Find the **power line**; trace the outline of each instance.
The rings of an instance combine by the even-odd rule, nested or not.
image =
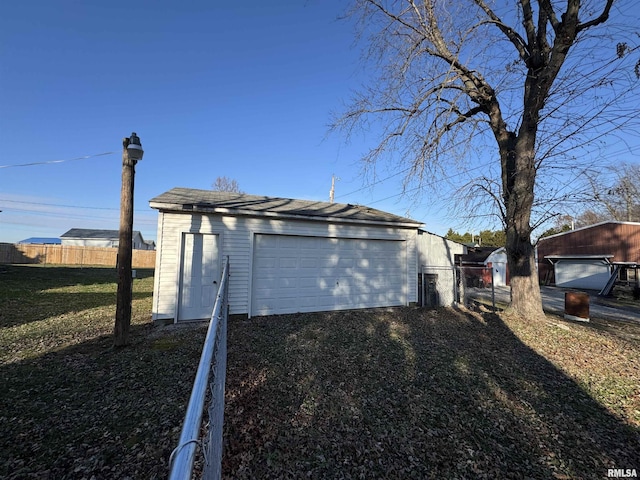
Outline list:
[[[75,208],[80,209],[103,210],[119,210],[118,208],[110,207],[95,207],[83,206],[71,205],[59,204],[40,202],[36,202],[13,200],[8,200],[0,198],[0,202],[10,203],[27,204],[32,205],[51,206],[56,207]]]
[[[54,207],[70,208],[77,209],[99,210],[114,211],[118,211],[121,209],[114,207],[100,207],[84,206],[72,205],[60,204],[41,202],[32,202],[28,201],[12,200],[4,199],[0,198],[0,202],[8,203],[12,203],[32,205],[36,205]],[[138,209],[137,208],[136,212],[143,212],[148,213],[151,211],[147,209],[144,210]],[[24,211],[30,211],[28,210],[21,210]],[[12,210],[18,210],[17,208]]]
[[[414,167],[410,166],[411,167],[406,168],[395,173],[387,177],[378,180],[368,185],[359,188],[355,190],[342,195],[340,197],[347,197],[353,194],[372,187],[383,182],[384,182],[401,174],[409,171]]]
[[[90,214],[73,213],[58,211],[60,212],[52,211],[44,211],[28,209],[15,208],[12,207],[8,208],[4,208],[3,213],[9,214],[19,212],[29,215],[42,216],[65,218],[72,219],[87,219],[106,220],[113,219],[117,220],[118,216],[103,215],[99,216]],[[136,211],[139,215],[135,222],[145,222],[152,224],[158,223],[155,221],[157,220],[139,216],[143,214],[151,215],[155,212],[149,211]],[[0,217],[0,224],[9,217],[2,216],[4,217]]]
[[[18,164],[0,165],[0,168],[23,167],[42,165],[63,163],[65,162],[81,160],[102,156],[115,154],[117,152],[105,152],[101,153],[92,155],[88,155],[80,157],[68,159],[56,160]]]
[[[340,197],[347,197],[353,194],[369,188],[395,177],[408,172],[414,168],[414,165],[410,165],[410,166],[399,171],[387,177],[377,180],[370,184],[343,195]],[[471,136],[470,138],[459,142],[444,149],[440,154],[444,154],[460,146],[467,141],[485,134],[485,132],[476,130]],[[460,174],[458,174],[443,178],[446,180]],[[473,168],[469,170],[473,170],[477,168]],[[396,195],[395,196],[401,195],[403,193]],[[415,188],[410,191],[416,190]]]
[[[487,164],[482,164],[475,167],[469,168],[462,171],[458,173],[446,176],[440,177],[443,180],[449,180],[455,177],[463,175],[475,170],[483,169],[491,165],[491,163],[485,163]],[[418,186],[387,197],[369,202],[367,204],[372,204],[381,202],[392,198],[401,196],[421,189],[423,185]],[[391,176],[386,179],[392,178]]]
[[[119,208],[111,207],[92,207],[77,205],[65,205],[56,203],[34,202],[30,202],[18,200],[7,200],[0,198],[0,203],[14,203],[28,205],[36,205],[44,207],[48,207],[71,208],[89,210],[103,210],[109,212],[116,212],[120,210]],[[35,215],[53,215],[61,217],[76,218],[86,217],[84,215],[64,213],[57,213],[33,209],[24,209],[17,207],[12,207],[10,206],[3,209],[8,213],[13,212],[23,212]],[[135,212],[139,214],[144,214],[153,213],[152,209],[136,209]]]
[[[345,197],[361,191],[391,179],[412,169],[414,167],[408,167],[382,179],[376,181],[371,184],[358,189],[343,195]],[[451,175],[439,177],[442,180],[448,180],[463,175],[472,171],[490,166],[492,162],[488,163],[482,164]],[[422,188],[422,186],[418,186],[387,197],[368,202],[366,203],[371,205],[378,203],[416,191]],[[633,146],[628,148],[624,148],[601,156],[602,159],[609,159],[617,155],[624,153],[633,153],[640,148],[640,146]],[[604,134],[600,136],[606,136]]]

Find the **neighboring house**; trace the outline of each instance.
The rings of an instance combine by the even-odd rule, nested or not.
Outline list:
[[[419,292],[419,304],[426,306],[453,305],[458,297],[456,280],[455,259],[457,255],[466,254],[467,246],[423,230],[418,230],[419,280],[418,286]]]
[[[206,319],[211,315],[217,283],[220,278],[223,258],[228,257],[230,261],[229,301],[231,314],[262,315],[408,305],[417,302],[418,255],[417,240],[420,222],[363,206],[258,196],[216,191],[175,188],[150,200],[151,207],[159,211],[157,250],[152,316],[155,321],[176,321]]]
[[[106,230],[90,229],[72,228],[61,236],[62,245],[73,246],[108,247],[118,247],[119,243],[119,230]],[[148,245],[143,238],[139,231],[132,231],[132,249],[149,250]]]
[[[614,273],[621,267],[620,275],[626,279],[627,269],[635,270],[640,259],[640,223],[608,221],[539,239],[536,247],[539,278],[542,283],[565,287],[602,290]]]
[[[61,238],[43,237],[31,237],[20,241],[19,240],[18,244],[30,244],[51,245],[57,245],[61,244]]]

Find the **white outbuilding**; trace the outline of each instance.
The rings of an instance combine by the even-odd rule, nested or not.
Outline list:
[[[263,315],[409,305],[417,302],[418,255],[417,239],[420,222],[363,206],[260,196],[184,188],[175,188],[150,200],[150,206],[159,211],[155,278],[152,313],[154,321],[182,321],[204,319],[210,317],[224,257],[230,258],[229,302],[231,314]]]
[[[493,269],[492,276],[494,286],[498,286],[502,287],[509,286],[510,284],[508,265],[507,256],[505,247],[500,247],[489,254],[484,262],[484,265]]]

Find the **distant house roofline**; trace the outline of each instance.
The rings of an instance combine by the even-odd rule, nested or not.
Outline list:
[[[57,245],[61,244],[61,239],[56,237],[29,237],[16,243],[21,244],[44,244]]]
[[[88,229],[76,228],[72,228],[59,237],[62,238],[89,239],[100,239],[119,240],[119,230]],[[144,240],[140,231],[132,231],[133,236],[139,235],[144,243]]]

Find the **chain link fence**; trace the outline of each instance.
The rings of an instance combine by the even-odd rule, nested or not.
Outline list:
[[[193,475],[198,447],[200,447],[201,458],[197,462],[202,471],[201,478],[208,479],[221,479],[224,400],[226,372],[227,345],[228,295],[229,261],[227,257],[224,267],[218,293],[213,310],[201,357],[188,406],[178,446],[171,454],[170,462],[171,470],[169,480],[190,480]],[[202,420],[205,408],[208,414],[208,421],[203,427]]]

